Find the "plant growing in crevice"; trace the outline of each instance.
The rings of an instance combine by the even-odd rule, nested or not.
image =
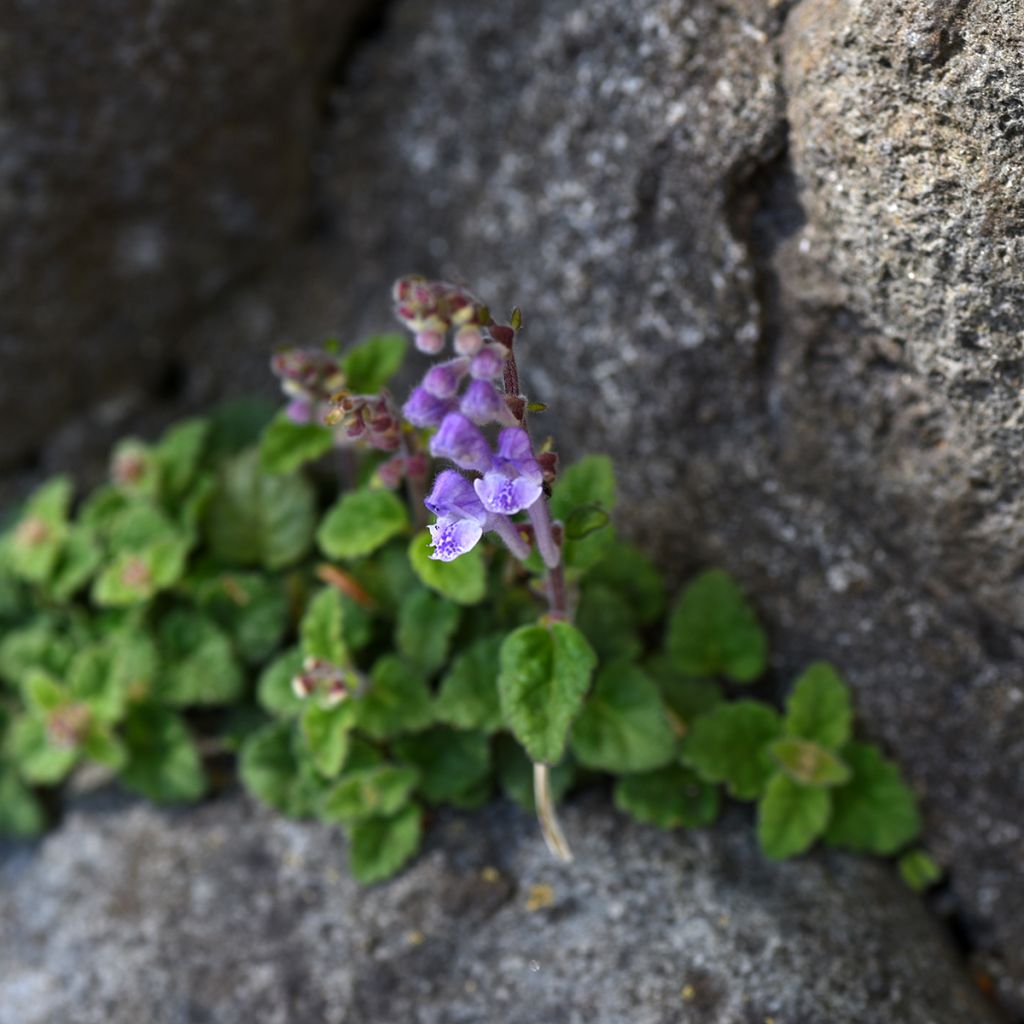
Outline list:
[[[769,857],[797,856],[820,838],[828,844],[888,855],[906,849],[921,827],[914,800],[895,766],[875,748],[853,739],[850,692],[828,664],[811,665],[795,682],[782,711],[739,694],[767,671],[767,638],[749,602],[724,572],[703,573],[668,607],[663,579],[647,557],[617,536],[612,517],[618,497],[610,459],[590,454],[565,468],[531,422],[544,408],[522,394],[518,361],[523,323],[517,310],[502,324],[466,288],[408,277],[395,286],[395,311],[431,364],[402,404],[389,389],[408,348],[403,335],[380,335],[343,352],[339,346],[280,352],[272,363],[289,402],[276,416],[247,404],[180,425],[155,444],[127,440],[114,452],[110,481],[75,509],[67,480],[52,481],[29,500],[0,543],[0,829],[30,834],[45,823],[38,795],[86,761],[156,800],[190,800],[202,795],[225,754],[236,754],[242,782],[262,801],[286,813],[337,823],[349,834],[352,871],[367,883],[396,872],[418,849],[426,807],[478,807],[498,788],[539,815],[543,836],[556,856],[571,856],[554,807],[571,787],[611,775],[618,809],[663,828],[709,826],[726,795],[757,804],[758,840]],[[930,884],[938,869],[916,849],[899,865],[910,885]]]

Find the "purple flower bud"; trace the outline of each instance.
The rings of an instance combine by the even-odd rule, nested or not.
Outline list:
[[[474,356],[470,365],[470,372],[473,378],[491,380],[500,378],[503,373],[505,361],[504,357],[495,347],[489,346],[483,348]]]
[[[447,401],[438,398],[422,387],[416,387],[403,407],[403,413],[406,419],[416,427],[426,428],[439,425],[448,413],[452,412],[456,407],[454,401]]]
[[[432,559],[447,562],[451,561],[472,549],[481,538],[483,531],[480,524],[468,519],[459,520],[447,518],[442,518],[428,528],[433,546]]]
[[[422,385],[426,390],[436,397],[442,399],[450,398],[456,394],[462,379],[468,368],[469,360],[465,358],[458,358],[447,362],[436,364],[429,369],[423,378]]]
[[[541,483],[531,480],[524,476],[510,476],[500,471],[485,473],[483,477],[474,482],[475,491],[485,509],[497,515],[511,515],[531,507],[541,495],[543,489]]]
[[[463,469],[474,470],[483,473],[490,469],[492,464],[492,455],[488,442],[480,430],[463,415],[453,411],[445,417],[438,431],[432,438],[430,444],[431,453],[437,457],[447,458]]]
[[[443,350],[445,342],[445,336],[442,332],[431,330],[423,330],[417,332],[414,338],[414,342],[417,349],[422,352],[429,355],[434,355],[438,354]]]
[[[303,398],[296,398],[288,404],[285,410],[286,418],[294,424],[308,424],[313,418],[313,410],[310,402]]]
[[[424,500],[424,506],[439,518],[464,518],[473,520],[483,526],[489,517],[475,491],[472,483],[459,473],[453,470],[446,470],[441,472],[435,480],[431,493]]]
[[[473,380],[468,386],[462,396],[459,407],[460,412],[473,422],[479,425],[495,422],[505,425],[515,424],[515,419],[505,402],[503,397],[488,380]]]
[[[503,429],[499,435],[494,468],[508,472],[510,468],[517,473],[539,484],[543,479],[543,472],[533,454],[528,434],[521,427]]]
[[[483,337],[479,329],[474,325],[466,325],[457,330],[454,337],[454,347],[457,353],[464,356],[474,356],[479,352],[483,344]]]

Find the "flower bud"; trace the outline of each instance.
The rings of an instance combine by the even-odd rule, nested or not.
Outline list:
[[[442,422],[439,430],[432,438],[430,444],[431,453],[437,457],[448,458],[462,468],[484,472],[491,468],[492,456],[489,444],[479,429],[462,414],[453,412],[448,414]]]
[[[424,428],[438,426],[449,412],[453,411],[455,407],[454,402],[442,400],[433,395],[423,387],[416,387],[403,407],[403,414],[408,421],[417,427]]]
[[[469,371],[472,376],[477,379],[493,380],[501,377],[504,369],[505,359],[495,346],[485,346],[473,358],[470,364]]]
[[[477,326],[471,324],[459,328],[456,332],[454,338],[454,348],[457,353],[464,356],[473,356],[480,350],[483,344],[483,335]]]
[[[414,339],[414,343],[417,349],[422,352],[429,355],[434,355],[438,354],[443,350],[445,342],[445,338],[443,333],[431,330],[424,330],[416,333]]]
[[[434,365],[428,370],[423,379],[422,386],[435,397],[442,399],[450,398],[456,394],[469,365],[469,360],[463,357]]]

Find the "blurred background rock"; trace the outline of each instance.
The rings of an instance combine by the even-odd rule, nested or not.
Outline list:
[[[949,872],[938,906],[1007,1005],[1024,1015],[1024,402],[1024,6],[1017,0],[782,0],[518,1],[512,4],[443,0],[2,0],[0,10],[0,454],[6,499],[58,467],[95,479],[117,434],[143,432],[223,395],[272,388],[265,364],[274,347],[389,328],[388,283],[410,269],[466,280],[494,307],[521,305],[527,317],[522,359],[531,396],[552,407],[544,420],[565,455],[601,448],[616,456],[625,501],[621,523],[679,575],[698,565],[721,563],[744,582],[771,626],[780,686],[811,657],[832,659],[854,685],[863,726],[898,757],[924,801],[929,846]]]

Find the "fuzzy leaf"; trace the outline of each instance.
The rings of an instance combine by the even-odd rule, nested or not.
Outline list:
[[[127,695],[124,676],[116,668],[114,651],[109,646],[93,646],[81,650],[74,658],[68,670],[69,689],[74,698],[86,704],[95,718],[100,721],[110,723],[118,722],[124,714]]]
[[[222,468],[204,517],[206,537],[213,556],[228,564],[241,566],[260,565],[272,571],[292,565],[309,551],[316,525],[316,499],[311,485],[300,474],[272,475],[261,471],[258,451],[250,450],[232,459]]]
[[[625,776],[617,781],[614,792],[614,801],[617,808],[641,822],[668,829],[680,826],[697,827],[712,824],[719,814],[718,788],[701,780],[692,770],[676,763],[650,772]]]
[[[668,764],[674,758],[676,740],[666,715],[657,687],[640,668],[620,661],[599,671],[594,689],[572,728],[571,748],[578,761],[583,765],[616,773],[645,772]]]
[[[552,488],[551,507],[552,516],[566,524],[567,532],[564,554],[566,565],[572,569],[585,570],[597,564],[605,555],[614,541],[614,530],[605,517],[605,525],[589,532],[571,529],[585,518],[592,518],[595,511],[607,516],[613,511],[617,499],[613,465],[610,459],[603,455],[589,455],[581,459],[560,473]],[[585,533],[584,535],[572,540],[572,533]]]
[[[747,800],[758,798],[776,768],[768,753],[769,746],[781,733],[781,720],[775,711],[767,705],[751,700],[743,700],[720,705],[707,714],[696,719],[683,747],[683,758],[705,781],[724,782],[732,796]]]
[[[583,589],[575,621],[590,643],[601,662],[621,659],[634,661],[641,652],[643,645],[633,623],[632,611],[623,596],[609,587],[600,585],[587,585]]]
[[[393,537],[405,531],[408,525],[408,516],[405,506],[392,491],[364,488],[344,494],[327,513],[317,533],[317,541],[322,551],[331,559],[353,559],[371,554]]]
[[[31,837],[41,832],[45,824],[45,817],[41,806],[30,789],[21,782],[13,770],[0,768],[0,835],[11,835],[19,837]]]
[[[261,663],[279,648],[288,625],[289,612],[288,599],[283,580],[253,572],[218,573],[204,581],[197,587],[196,600],[200,607],[230,636],[239,655],[250,664]]]
[[[318,775],[309,759],[296,757],[292,727],[287,721],[268,725],[249,736],[242,747],[239,762],[239,773],[245,787],[261,801],[292,817],[307,817],[316,814],[330,783]]]
[[[348,653],[345,647],[343,629],[343,608],[340,594],[332,588],[326,587],[319,591],[309,604],[300,624],[301,649],[304,656],[320,659],[340,667],[348,663]]]
[[[304,658],[300,649],[292,648],[282,653],[269,664],[260,675],[257,691],[260,705],[272,714],[284,717],[297,715],[305,707],[305,702],[293,692],[292,679],[301,671]]]
[[[158,637],[161,662],[158,689],[162,700],[172,706],[228,704],[240,695],[244,685],[244,679],[226,635],[206,615],[184,609],[175,609],[164,616],[160,623]]]
[[[419,790],[430,803],[457,802],[459,797],[471,790],[488,776],[490,769],[490,752],[487,737],[478,732],[457,730],[446,726],[435,726],[427,731],[397,740],[394,746],[395,755],[400,762],[416,768],[420,774]]]
[[[376,816],[389,816],[398,813],[408,802],[418,782],[419,774],[415,768],[385,763],[344,774],[325,797],[321,813],[323,820],[350,823]]]
[[[810,740],[830,750],[837,750],[849,739],[852,714],[848,689],[831,666],[822,661],[808,667],[797,680],[786,702],[785,730],[788,735]]]
[[[444,723],[464,729],[478,729],[489,734],[500,728],[503,722],[498,691],[499,658],[502,638],[499,634],[477,640],[454,660],[449,671],[442,679],[436,705],[436,717]]]
[[[83,587],[100,567],[103,559],[102,550],[93,531],[88,527],[77,525],[71,527],[49,583],[49,591],[60,602],[67,602]]]
[[[346,380],[346,389],[357,394],[375,395],[386,385],[401,366],[407,350],[407,341],[401,334],[389,333],[374,336],[348,350],[342,359],[342,367]]]
[[[92,601],[103,607],[124,607],[146,601],[178,582],[184,572],[191,541],[185,537],[169,537],[138,549],[120,551],[109,565],[96,577],[92,590]]]
[[[410,593],[400,607],[396,633],[397,649],[426,674],[433,672],[446,662],[450,640],[459,623],[460,610],[457,605],[438,596],[428,590],[420,588]]]
[[[764,673],[767,647],[765,634],[758,623],[754,612],[733,580],[723,572],[715,570],[701,575],[684,590],[669,620],[667,642],[669,654],[676,668],[686,675],[701,677],[724,675],[737,683],[751,682]]]
[[[430,724],[433,716],[430,694],[423,680],[397,656],[385,655],[375,663],[367,693],[355,699],[357,726],[376,739],[386,739],[403,732],[409,732],[424,728]]]
[[[770,753],[786,775],[799,784],[819,788],[826,788],[845,784],[850,778],[850,770],[837,755],[816,743],[788,735],[773,742],[769,748]]]
[[[877,747],[853,742],[842,749],[842,758],[852,768],[853,776],[848,784],[833,791],[834,809],[825,840],[830,844],[856,851],[883,854],[893,853],[914,839],[920,830],[920,819],[913,793],[902,779],[898,766],[883,758]]]
[[[670,720],[680,735],[685,735],[696,718],[707,713],[723,702],[722,687],[714,681],[698,679],[681,675],[674,669],[666,656],[657,655],[646,660],[643,667],[657,684],[670,714]]]
[[[282,411],[271,422],[264,431],[260,444],[260,457],[263,470],[272,474],[291,473],[306,463],[318,458],[332,449],[335,435],[331,429],[318,423],[297,424],[290,420]]]
[[[350,868],[355,879],[364,885],[386,879],[394,874],[412,858],[419,849],[422,833],[421,812],[414,803],[393,816],[368,818],[352,825],[349,831],[350,846],[349,851]]]
[[[758,806],[758,838],[763,851],[770,859],[782,859],[805,852],[824,831],[829,819],[831,800],[829,791],[802,786],[781,773],[770,779]]]
[[[154,450],[155,457],[160,467],[162,485],[161,489],[166,498],[176,500],[183,496],[195,480],[211,431],[210,422],[204,419],[194,418],[179,423],[167,430]]]
[[[564,751],[570,725],[581,709],[597,660],[593,650],[579,631],[564,621],[521,627],[507,636],[501,647],[498,686],[503,715],[517,738],[533,760],[553,765],[559,762]]]
[[[302,711],[301,726],[305,743],[320,774],[327,778],[336,778],[344,765],[349,747],[349,736],[355,717],[352,701],[348,700],[332,708],[324,708],[311,703]]]
[[[650,625],[658,621],[663,613],[665,605],[665,584],[660,574],[651,562],[639,549],[617,541],[608,550],[599,562],[587,574],[587,581],[609,588],[621,597],[629,609],[631,618],[640,625]]]
[[[25,716],[14,720],[9,736],[11,754],[21,776],[26,782],[36,785],[52,785],[62,780],[78,760],[79,752],[76,747],[57,745],[50,741],[43,721],[39,718]]]
[[[408,556],[413,569],[423,584],[443,596],[463,605],[474,605],[483,599],[486,589],[486,570],[479,545],[451,562],[443,562],[430,558],[431,547],[429,534],[424,531],[415,535],[409,545]]]
[[[26,503],[22,517],[8,538],[8,554],[10,569],[19,577],[32,583],[44,583],[49,580],[58,563],[68,531],[67,517],[72,495],[72,487],[69,477],[57,477],[36,490]]]
[[[206,790],[206,781],[200,757],[183,720],[178,714],[152,704],[139,704],[130,708],[125,722],[123,734],[127,753],[127,762],[120,775],[120,782],[129,789],[138,792],[155,801],[164,803],[191,801],[199,798]]]

